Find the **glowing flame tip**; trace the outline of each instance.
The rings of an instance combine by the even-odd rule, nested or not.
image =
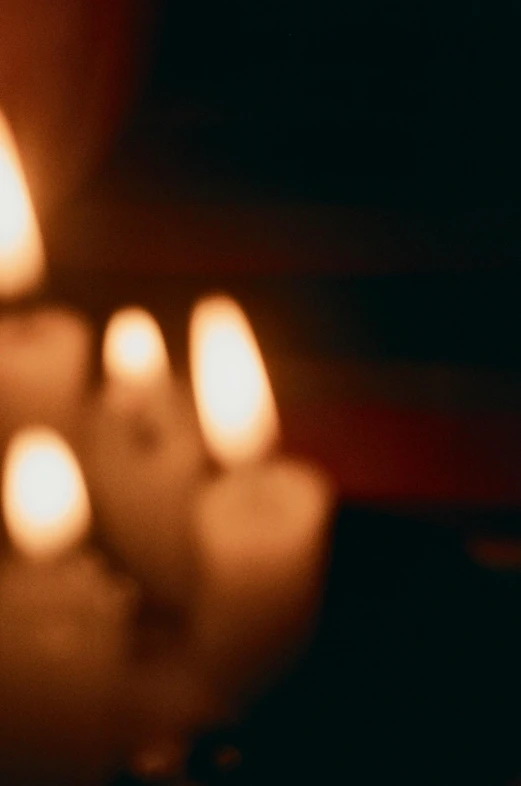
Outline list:
[[[5,523],[13,543],[25,554],[37,558],[45,558],[57,555],[70,548],[84,536],[90,522],[90,503],[82,473],[76,458],[67,443],[53,430],[45,427],[32,427],[18,432],[9,443],[5,457],[2,488],[2,498]]]
[[[0,110],[0,299],[15,299],[36,289],[42,281],[44,274],[44,252],[42,240],[25,177],[12,133],[5,117]]]
[[[269,451],[278,436],[278,419],[275,402],[263,360],[253,332],[243,311],[233,299],[220,295],[202,299],[195,307],[192,315],[190,335],[190,358],[196,405],[203,433],[209,448],[216,458],[224,464],[235,464],[260,458]]]
[[[168,353],[159,325],[149,312],[139,307],[128,307],[115,312],[108,323],[103,342],[103,363],[106,375],[110,378],[136,385],[149,384],[166,372],[169,366]]]

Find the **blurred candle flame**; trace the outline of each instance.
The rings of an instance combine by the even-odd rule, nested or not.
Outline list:
[[[105,333],[103,345],[103,362],[105,373],[109,378],[135,385],[148,385],[165,374],[170,366],[166,346],[158,323],[146,310],[134,307],[119,310],[111,317]]]
[[[18,432],[9,443],[5,456],[2,489],[3,510],[6,527],[13,542],[26,556],[41,559],[56,556],[75,545],[86,533],[90,520],[90,503],[82,472],[76,458],[67,443],[54,431],[46,427],[31,427]]]
[[[13,136],[4,116],[0,110],[0,298],[9,299],[16,298],[32,291],[40,284],[44,274],[44,253],[43,244],[28,188]]]
[[[279,428],[275,402],[263,360],[253,332],[244,313],[235,301],[225,295],[204,298],[196,306],[192,316],[190,334],[190,360],[196,406],[203,433],[209,449],[217,460],[227,466],[260,458],[267,453],[277,439]]]

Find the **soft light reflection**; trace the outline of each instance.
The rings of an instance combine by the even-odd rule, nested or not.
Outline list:
[[[5,524],[13,543],[26,555],[37,558],[45,558],[55,556],[74,545],[87,531],[90,519],[90,504],[83,476],[78,461],[65,441],[54,430],[44,427],[36,427],[23,430],[13,437],[6,451],[2,488],[2,499]]]
[[[278,435],[278,419],[273,395],[263,361],[253,332],[242,310],[230,297],[217,296],[204,299],[197,304],[192,315],[190,337],[190,357],[195,399],[202,430],[210,450],[219,461],[226,464],[233,464],[259,458],[270,449]]]
[[[42,280],[44,273],[44,251],[41,237],[28,188],[12,134],[4,116],[0,110],[0,298],[9,299],[21,296],[35,289]]]
[[[136,385],[149,384],[167,372],[169,364],[166,346],[159,326],[154,318],[144,309],[131,307],[117,311],[111,318],[106,329],[103,346],[103,362],[106,375],[111,378]]]

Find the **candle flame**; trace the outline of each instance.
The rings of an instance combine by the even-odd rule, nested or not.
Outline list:
[[[272,446],[278,435],[278,419],[275,402],[265,367],[253,332],[243,311],[231,298],[223,296],[205,298],[197,304],[192,315],[190,337],[190,359],[196,406],[204,437],[211,452],[222,463],[231,465],[262,457]]]
[[[43,244],[28,188],[13,136],[4,116],[0,110],[0,298],[10,299],[18,297],[31,291],[39,285],[44,275],[44,255]]]
[[[103,345],[103,366],[108,377],[135,385],[149,384],[163,375],[168,370],[169,364],[167,349],[159,325],[150,313],[140,308],[132,307],[119,310],[111,317],[105,333]]]
[[[13,542],[25,555],[40,559],[56,556],[71,547],[85,535],[90,519],[90,505],[84,478],[77,460],[67,443],[54,431],[46,427],[31,427],[18,432],[12,439],[8,446],[4,463],[2,490],[3,511],[6,527]]]

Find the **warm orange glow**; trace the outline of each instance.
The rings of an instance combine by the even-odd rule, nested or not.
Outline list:
[[[278,436],[278,420],[274,398],[262,358],[253,332],[242,310],[230,297],[218,296],[205,299],[197,303],[192,316],[190,338],[190,357],[195,399],[202,430],[210,450],[218,460],[225,464],[233,464],[259,458],[269,450]]]
[[[169,365],[167,350],[159,325],[147,311],[135,307],[119,310],[112,316],[106,329],[103,346],[103,362],[106,375],[110,378],[134,385],[148,385],[167,372]]]
[[[35,289],[40,283],[44,273],[44,254],[42,241],[28,188],[12,134],[5,118],[0,110],[0,298],[16,298]]]
[[[82,538],[88,527],[90,519],[90,504],[83,476],[78,461],[65,441],[54,430],[44,427],[27,428],[15,435],[8,446],[4,463],[2,490],[3,511],[6,527],[14,544],[26,555],[37,558],[45,558],[57,555],[72,546]]]

